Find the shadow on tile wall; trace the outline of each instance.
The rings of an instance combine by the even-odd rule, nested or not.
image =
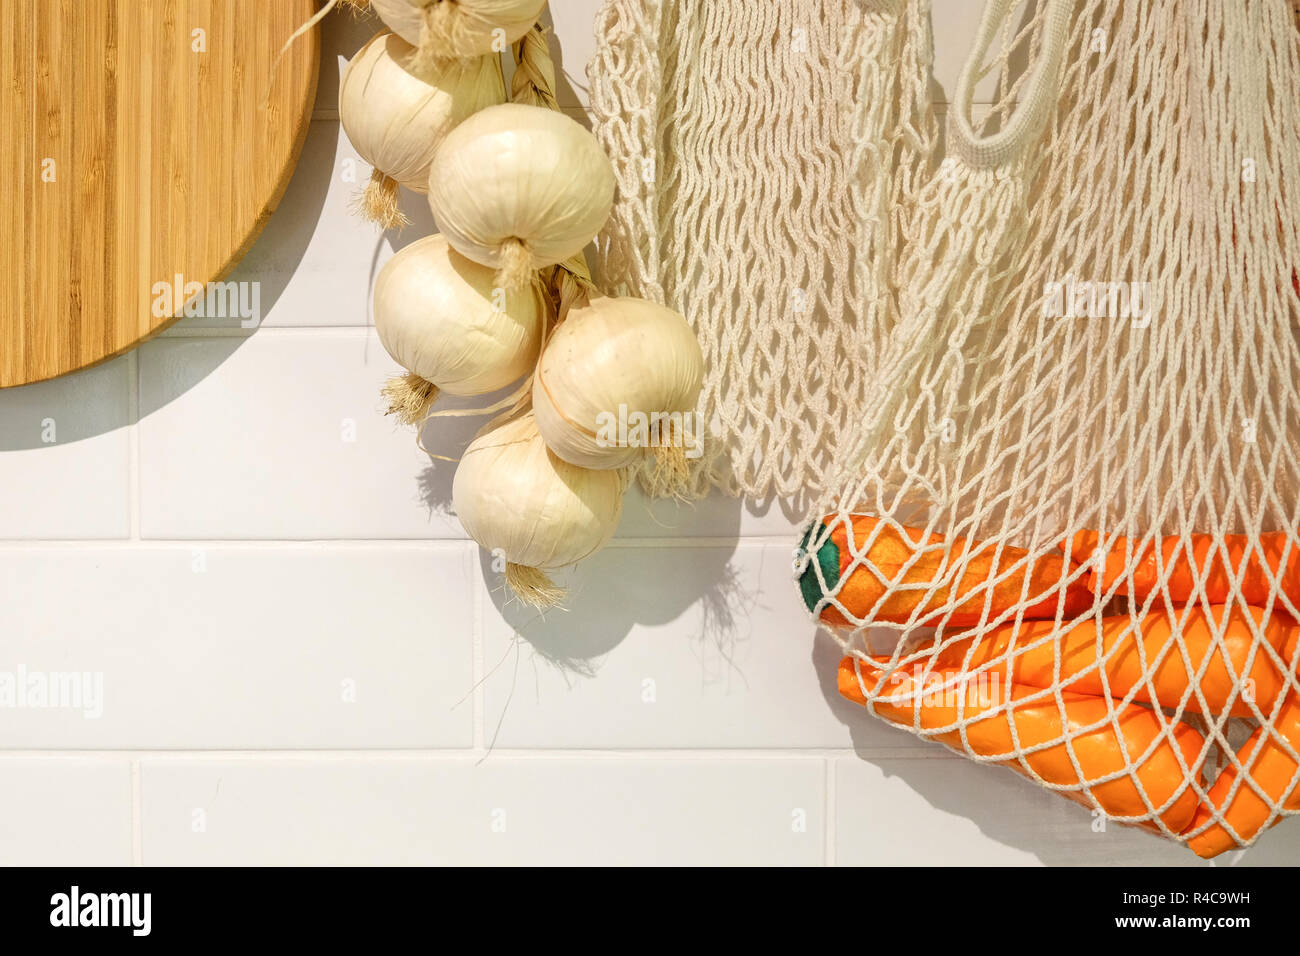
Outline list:
[[[129,396],[137,387],[131,376],[129,357],[123,356],[100,365],[45,382],[0,391],[0,452],[70,444],[132,425]],[[292,279],[304,269],[304,258],[316,235],[332,180],[347,146],[334,121],[314,119],[292,178],[278,206],[250,250],[222,281],[258,282],[262,323],[275,322],[274,310]],[[180,319],[173,328],[186,331],[217,330],[222,345],[210,351],[218,360],[194,366],[186,378],[155,394],[168,402],[203,380],[257,331],[241,329],[239,318]],[[324,33],[317,107],[337,102],[337,71],[374,30],[370,25],[332,21]],[[404,196],[404,208],[413,225],[402,234],[375,234],[371,278],[377,273],[379,256],[387,243],[398,248],[432,230],[432,219],[421,196]],[[141,419],[162,406],[142,403],[137,415]],[[56,423],[52,441],[50,422]]]
[[[1259,844],[1247,850],[1226,853],[1213,862],[1200,860],[1191,850],[1145,831],[1115,823],[1098,832],[1089,811],[1021,777],[1008,768],[978,764],[933,743],[916,752],[918,738],[871,715],[837,693],[836,676],[842,650],[824,631],[818,633],[811,656],[827,706],[850,731],[856,759],[879,768],[886,778],[896,778],[937,815],[968,820],[990,841],[1026,852],[1046,865],[1136,865],[1191,866],[1281,865],[1294,863],[1300,826],[1288,821],[1262,837]],[[840,795],[840,814],[879,814],[877,806],[855,805],[847,788]],[[918,825],[909,836],[919,854],[927,853],[927,843],[942,841]],[[905,759],[891,757],[887,751],[913,750]]]
[[[699,604],[699,630],[692,638],[725,660],[738,637],[738,620],[746,620],[746,609],[752,606],[757,596],[745,592],[731,561],[736,539],[733,535],[730,546],[694,547],[675,553],[676,560],[654,562],[654,582],[646,581],[646,564],[636,549],[613,546],[573,568],[555,574],[556,580],[570,590],[565,606],[542,614],[516,600],[508,590],[490,552],[479,549],[480,569],[489,597],[503,621],[545,661],[576,676],[594,676],[600,658],[616,648],[636,626],[652,627],[677,621],[687,609]],[[739,522],[739,502],[735,503],[735,521]]]

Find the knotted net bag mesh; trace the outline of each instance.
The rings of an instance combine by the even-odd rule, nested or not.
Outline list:
[[[1035,5],[991,0],[949,113],[947,155],[915,197],[893,279],[900,311],[874,375],[854,448],[845,450],[827,502],[796,556],[801,593],[847,648],[840,688],[878,715],[984,762],[1005,765],[1109,818],[1153,830],[1209,856],[1253,842],[1265,828],[1300,809],[1300,714],[1295,620],[1300,596],[1300,424],[1299,145],[1300,55],[1295,14],[1286,0],[1046,0]],[[976,123],[973,92],[983,75],[1001,75],[993,104]]]
[[[591,75],[598,131],[620,171],[620,197],[604,254],[607,281],[682,309],[699,331],[710,367],[703,407],[722,458],[707,459],[699,480],[749,495],[806,493],[822,503],[795,556],[801,596],[846,648],[840,689],[880,717],[983,762],[1006,766],[1110,819],[1150,829],[1208,856],[1253,842],[1269,825],[1300,810],[1298,442],[1300,359],[1300,198],[1300,53],[1295,12],[1286,0],[989,0],[947,117],[946,156],[937,155],[925,88],[931,56],[927,0],[769,3],[608,0],[597,28],[601,51]],[[814,56],[797,60],[786,45],[795,28],[805,28]],[[804,290],[814,308],[792,310],[793,290]]]
[[[705,454],[695,465],[686,495],[701,496],[713,487],[758,498],[776,495],[803,501],[823,491],[839,449],[861,425],[874,362],[881,354],[895,310],[889,279],[899,245],[899,215],[933,155],[936,127],[927,89],[932,51],[927,13],[919,3],[843,0],[607,0],[596,19],[597,53],[589,70],[595,130],[616,168],[619,196],[599,256],[603,283],[613,291],[665,303],[682,312],[698,332],[707,365],[701,409]]]

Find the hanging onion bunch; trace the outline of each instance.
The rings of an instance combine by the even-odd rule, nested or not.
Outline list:
[[[483,413],[514,405],[473,441],[459,462],[453,485],[454,504],[466,530],[483,548],[504,556],[507,583],[522,600],[540,609],[555,605],[564,593],[546,573],[575,563],[603,548],[617,527],[630,471],[650,447],[685,466],[686,414],[694,410],[703,374],[700,349],[684,318],[669,309],[637,299],[601,298],[593,285],[582,251],[604,226],[612,207],[616,182],[610,162],[592,134],[557,110],[554,73],[544,32],[534,24],[543,0],[373,0],[374,7],[398,35],[384,34],[359,54],[345,77],[341,106],[349,136],[377,168],[375,205],[381,217],[397,182],[424,187],[440,232],[399,251],[380,273],[374,293],[375,326],[386,350],[408,372],[386,386],[391,412],[407,423],[423,423],[440,390],[459,395],[486,394],[533,373],[516,393]],[[601,412],[676,416],[654,442],[601,441]],[[499,71],[483,68],[483,55],[493,50],[492,31],[514,43],[513,103],[505,104]],[[548,325],[558,329],[537,367]],[[411,42],[437,55],[412,57]],[[400,103],[388,88],[409,92]]]
[[[498,59],[484,56],[469,60],[439,60],[423,71],[411,67],[415,49],[399,36],[384,31],[370,40],[350,61],[340,82],[339,109],[342,127],[359,154],[375,169],[361,197],[361,213],[386,229],[406,224],[398,206],[398,184],[422,193],[428,188],[430,166],[440,143],[455,126],[478,111],[505,101],[505,91]]]
[[[406,424],[422,424],[440,390],[459,396],[479,395],[498,390],[532,371],[538,356],[546,311],[539,290],[533,287],[509,292],[496,286],[492,270],[460,256],[441,235],[432,235],[403,248],[385,265],[376,282],[373,303],[375,327],[385,349],[409,374],[391,380],[385,389],[390,411]]]
[[[542,439],[532,413],[526,413],[490,428],[473,441],[462,458],[453,481],[453,504],[466,531],[481,547],[505,556],[507,583],[520,599],[542,610],[555,605],[565,594],[545,572],[571,565],[602,549],[613,534],[620,519],[626,480],[622,472],[588,470],[569,464],[552,453]]]
[[[622,468],[639,462],[650,449],[667,481],[685,479],[688,446],[700,437],[691,433],[692,415],[700,394],[704,372],[703,357],[697,339],[684,317],[667,307],[634,297],[601,297],[571,312],[548,342],[533,379],[532,400],[538,427],[549,448],[564,461],[592,469]]]
[[[546,0],[371,0],[372,7],[388,27],[418,49],[416,68],[424,68],[434,60],[450,58],[470,58],[490,53],[501,53],[527,33],[539,17]]]
[[[596,237],[611,213],[616,180],[610,163],[595,137],[575,121],[554,110],[514,103],[488,107],[465,121],[442,140],[429,171],[428,201],[438,226],[459,253],[477,262],[498,269],[498,282],[507,289],[519,288],[534,281],[539,270],[574,256]]]

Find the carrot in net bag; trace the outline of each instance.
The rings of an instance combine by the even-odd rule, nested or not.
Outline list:
[[[1092,589],[1099,593],[1127,594],[1139,601],[1152,594],[1163,597],[1162,583],[1167,584],[1170,599],[1179,603],[1203,598],[1214,603],[1226,602],[1239,586],[1240,599],[1252,605],[1266,606],[1278,591],[1286,595],[1294,607],[1300,607],[1300,545],[1288,531],[1259,533],[1257,546],[1248,535],[1228,534],[1220,538],[1210,534],[1196,533],[1186,539],[1178,535],[1165,536],[1155,541],[1133,542],[1133,559],[1128,559],[1129,539],[1120,536],[1106,547],[1100,547],[1101,536],[1097,531],[1083,530],[1074,533],[1061,547],[1075,560],[1092,568]]]
[[[1093,605],[1093,594],[1079,581],[1062,583],[1078,566],[1061,555],[1049,555],[1030,560],[1027,550],[956,538],[896,525],[868,514],[827,516],[807,531],[800,546],[804,553],[825,536],[799,577],[800,591],[810,612],[828,597],[819,618],[829,625],[852,626],[870,617],[875,621],[926,626],[945,622],[952,627],[971,626],[996,618],[1025,602],[1024,617],[1053,619],[1059,609],[1066,620],[1078,616]]]
[[[1300,768],[1296,758],[1300,751],[1300,698],[1290,696],[1275,719],[1260,726],[1237,752],[1235,757],[1248,776],[1239,780],[1241,771],[1230,763],[1219,775],[1188,830],[1195,834],[1187,841],[1190,848],[1203,858],[1211,858],[1252,840],[1265,828],[1281,821],[1282,817],[1274,813],[1273,807],[1288,811],[1300,811],[1300,789],[1297,785]],[[1195,831],[1206,824],[1210,825],[1199,834]]]
[[[1134,620],[1129,614],[1101,618],[1099,648],[1097,620],[1088,620],[1058,634],[1053,621],[1028,621],[996,627],[979,639],[965,638],[946,643],[927,660],[933,668],[972,671],[985,667],[1003,674],[1009,662],[1013,682],[1037,688],[1059,687],[1069,692],[1123,699],[1136,688],[1133,700],[1218,717],[1231,704],[1231,716],[1248,717],[1270,712],[1287,679],[1256,634],[1280,655],[1285,669],[1291,666],[1299,630],[1287,616],[1253,607],[1244,609],[1213,606],[1209,614],[1200,609],[1155,610]],[[1173,634],[1181,625],[1181,643]],[[1187,693],[1194,681],[1199,692]]]
[[[1289,0],[989,0],[947,112],[946,153],[900,216],[905,240],[890,273],[899,315],[867,381],[864,415],[837,453],[837,471],[815,513],[927,514],[941,529],[980,536],[980,551],[1066,542],[1056,592],[1032,593],[1044,583],[1023,563],[1023,603],[1055,633],[1039,634],[1055,674],[1036,692],[1059,703],[1078,689],[1091,655],[1104,691],[1080,706],[1164,721],[1154,703],[1124,702],[1125,691],[1227,714],[1187,714],[1187,723],[1207,723],[1206,761],[1235,744],[1240,690],[1226,680],[1239,665],[1265,695],[1262,656],[1292,683],[1291,662],[1282,668],[1275,640],[1247,608],[1300,610],[1300,298],[1289,279],[1300,261],[1300,125],[1281,120],[1300,111],[1296,16]],[[962,597],[964,566],[944,568],[936,587],[869,576],[853,605],[851,583],[864,564],[814,554],[804,598],[823,622],[890,623],[888,601],[915,600],[911,624],[930,620],[932,594],[950,590],[949,608],[992,591]],[[1130,639],[1096,621],[1077,634],[1066,585],[1095,570],[1083,563],[1101,546],[1093,614],[1133,608]],[[1220,791],[1199,829],[1229,822],[1263,787],[1238,770],[1234,801]],[[1069,742],[1063,707],[1059,739],[1017,740],[1005,759],[1028,762]],[[1084,669],[1065,671],[1052,643],[1079,641],[1097,647],[1080,658]],[[1263,755],[1286,728],[1269,710],[1253,754]],[[1023,616],[1023,605],[972,625],[975,639]],[[1144,613],[1159,598],[1172,619],[1164,642]],[[1172,768],[1175,786],[1199,788],[1198,767]],[[879,636],[831,630],[850,651]],[[1251,176],[1203,171],[1231,156]],[[1272,792],[1281,797],[1295,775],[1284,761]],[[897,723],[934,737],[909,707]],[[1210,641],[1179,603],[1205,611]],[[1250,64],[1250,70],[1203,70],[1205,63]],[[1037,604],[1056,596],[1059,614],[1039,615]],[[1241,620],[1219,621],[1216,605],[1231,605]],[[1143,756],[1130,753],[1124,769],[1136,778]],[[987,98],[977,94],[989,75],[1002,74]]]
[[[916,672],[897,671],[885,678],[886,659],[843,658],[838,671],[838,688],[845,698],[870,707],[877,716],[909,730],[919,726],[922,735],[968,753],[988,758],[1047,784],[1072,788],[1058,791],[1087,807],[1099,806],[1109,817],[1155,828],[1154,818],[1176,834],[1187,827],[1197,810],[1197,793],[1186,784],[1188,776],[1197,776],[1204,740],[1199,731],[1178,720],[1165,720],[1173,728],[1166,734],[1160,715],[1133,703],[1117,709],[1113,720],[1106,699],[1063,692],[1064,716],[1055,696],[1019,684],[982,683],[959,670],[933,671],[925,677]],[[1075,772],[1071,749],[1083,776]]]

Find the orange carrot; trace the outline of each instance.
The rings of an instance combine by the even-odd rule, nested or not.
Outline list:
[[[810,612],[829,593],[856,619],[925,626],[943,623],[947,604],[957,605],[945,622],[952,627],[974,626],[985,619],[984,606],[987,600],[989,621],[1019,606],[1023,597],[1029,604],[1024,613],[1025,618],[1054,618],[1065,586],[1063,617],[1076,618],[1094,603],[1092,593],[1080,582],[1063,586],[1064,577],[1078,566],[1059,555],[1047,555],[1028,562],[1028,551],[1004,546],[999,557],[993,545],[954,537],[946,560],[943,536],[905,527],[903,533],[872,515],[852,515],[850,521],[830,515],[807,531],[802,547],[810,547],[827,525],[832,532],[799,577],[801,591]],[[853,623],[832,603],[820,611],[821,621],[841,627]],[[953,570],[968,553],[972,554],[957,580]],[[855,563],[853,554],[867,548],[862,560]]]
[[[1108,703],[1098,697],[1064,694],[1065,722],[1054,697],[1023,703],[1014,703],[1042,691],[1013,683],[998,690],[994,681],[982,685],[966,675],[965,683],[951,684],[962,679],[964,671],[941,671],[922,681],[919,674],[896,673],[877,691],[883,672],[880,661],[845,657],[837,674],[840,692],[849,699],[866,705],[868,693],[884,693],[872,703],[874,713],[899,726],[912,728],[919,710],[919,725],[927,739],[935,739],[957,749],[992,758],[1028,776],[1016,754],[1049,743],[1023,759],[1039,778],[1053,785],[1082,787],[1061,793],[1087,807],[1099,806],[1109,817],[1120,819],[1151,816],[1141,796],[1140,784],[1164,825],[1174,832],[1183,832],[1197,811],[1197,795],[1190,786],[1176,796],[1185,779],[1184,766],[1198,773],[1203,737],[1182,721],[1173,722],[1172,735],[1178,750],[1161,731],[1160,718],[1150,709],[1131,704],[1120,709],[1114,720],[1108,719]],[[1068,735],[1084,779],[1077,776],[1068,750],[1062,738]],[[957,728],[959,705],[964,705],[959,718],[966,720],[966,747]],[[955,687],[953,693],[941,688],[940,681]],[[1094,783],[1114,774],[1114,779]],[[1011,705],[996,713],[1010,699]],[[1084,733],[1080,729],[1099,724]]]
[[[1193,831],[1211,820],[1216,810],[1221,810],[1225,821],[1230,825],[1242,842],[1251,840],[1262,830],[1271,813],[1270,806],[1250,785],[1251,780],[1265,794],[1270,802],[1289,810],[1300,810],[1300,788],[1292,784],[1300,767],[1277,738],[1286,741],[1292,750],[1300,754],[1300,699],[1290,695],[1272,725],[1277,737],[1261,725],[1237,752],[1237,758],[1248,770],[1249,780],[1244,780],[1225,809],[1228,793],[1239,776],[1239,770],[1231,764],[1222,771],[1207,795],[1206,805],[1201,806],[1188,830]],[[1187,842],[1199,857],[1208,859],[1239,845],[1238,840],[1220,823],[1216,822]]]
[[[1101,620],[1101,652],[1107,681],[1104,685],[1098,656],[1097,621],[1083,622],[1052,640],[1053,621],[1000,625],[978,640],[968,662],[973,638],[948,643],[934,658],[934,668],[974,670],[984,665],[1003,675],[1011,652],[1012,681],[1039,689],[1056,685],[1055,665],[1059,655],[1061,689],[1071,692],[1122,698],[1136,687],[1135,700],[1167,707],[1178,706],[1196,672],[1210,659],[1198,684],[1213,717],[1222,713],[1233,695],[1237,678],[1250,681],[1232,702],[1232,716],[1251,717],[1255,712],[1243,695],[1253,699],[1261,712],[1269,713],[1286,680],[1263,646],[1257,647],[1248,673],[1245,664],[1256,641],[1251,629],[1252,618],[1264,638],[1288,663],[1296,643],[1297,626],[1290,619],[1274,610],[1265,621],[1263,609],[1212,607],[1212,618],[1198,608],[1182,611],[1154,610],[1138,620],[1136,633],[1130,615],[1109,616]],[[1178,620],[1182,622],[1182,640],[1189,659],[1187,663],[1171,634]],[[1186,709],[1201,713],[1201,701],[1193,694],[1187,698]],[[1222,647],[1214,645],[1213,628],[1217,622],[1223,629]],[[1145,672],[1139,650],[1145,650]]]
[[[1191,557],[1183,538],[1176,535],[1161,538],[1157,547],[1154,542],[1135,542],[1131,582],[1126,559],[1128,539],[1120,538],[1100,555],[1101,569],[1092,564],[1091,590],[1104,595],[1117,585],[1115,592],[1141,600],[1154,593],[1162,597],[1161,575],[1166,576],[1169,595],[1173,602],[1188,602],[1201,596],[1195,580],[1205,571],[1204,594],[1210,603],[1225,603],[1234,589],[1231,582],[1240,575],[1241,596],[1245,603],[1261,606],[1267,605],[1273,593],[1269,571],[1292,603],[1300,607],[1300,544],[1287,548],[1289,533],[1271,532],[1259,535],[1259,548],[1252,547],[1246,535],[1225,535],[1222,548],[1213,534],[1193,534],[1190,539]],[[1096,561],[1100,537],[1096,531],[1077,531],[1063,543],[1063,549],[1081,564]]]

